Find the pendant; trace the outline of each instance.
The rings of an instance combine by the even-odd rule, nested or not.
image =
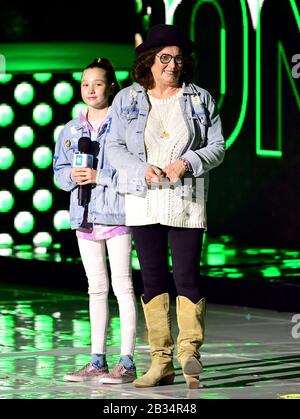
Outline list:
[[[170,137],[170,133],[165,130],[161,133],[160,138],[163,139],[169,139]]]

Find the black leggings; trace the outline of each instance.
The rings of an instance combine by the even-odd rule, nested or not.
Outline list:
[[[170,245],[172,257],[173,277],[177,294],[189,298],[193,303],[197,303],[201,297],[199,278],[199,267],[201,255],[203,232],[203,228],[183,228],[166,226],[159,224],[151,224],[151,225],[131,227],[143,278],[144,290],[144,302],[146,303],[156,296],[169,291],[168,288],[168,241]]]

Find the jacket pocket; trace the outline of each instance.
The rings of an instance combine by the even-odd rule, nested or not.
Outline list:
[[[202,148],[206,146],[207,144],[208,129],[211,125],[211,123],[209,115],[207,110],[204,104],[200,102],[194,111],[193,118],[195,121],[200,130],[201,139],[199,147]]]
[[[121,112],[121,117],[125,118],[128,122],[129,122],[134,119],[137,119],[139,113],[139,109],[135,106],[130,106],[126,107],[122,107]]]

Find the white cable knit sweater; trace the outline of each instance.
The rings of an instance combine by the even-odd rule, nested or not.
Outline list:
[[[178,190],[167,187],[160,188],[157,187],[148,189],[146,197],[140,197],[131,194],[127,194],[125,200],[126,225],[130,226],[143,225],[158,223],[165,225],[178,227],[201,228],[206,228],[206,215],[204,198],[193,202],[188,199],[182,199],[178,194]],[[149,95],[149,99],[151,103],[151,109],[149,113],[145,133],[145,145],[147,156],[147,162],[156,166],[162,168],[178,159],[181,155],[188,141],[188,131],[180,109],[179,98],[182,94],[182,89],[177,94],[166,99],[158,99]],[[169,135],[162,136],[163,131]]]

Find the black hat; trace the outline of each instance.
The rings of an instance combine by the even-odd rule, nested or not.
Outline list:
[[[142,43],[136,48],[136,55],[139,55],[144,52],[150,49],[155,48],[169,46],[176,46],[180,47],[183,51],[189,54],[195,49],[195,43],[188,38],[181,32],[180,28],[174,25],[164,24],[159,24],[152,27],[148,32],[146,40]]]

